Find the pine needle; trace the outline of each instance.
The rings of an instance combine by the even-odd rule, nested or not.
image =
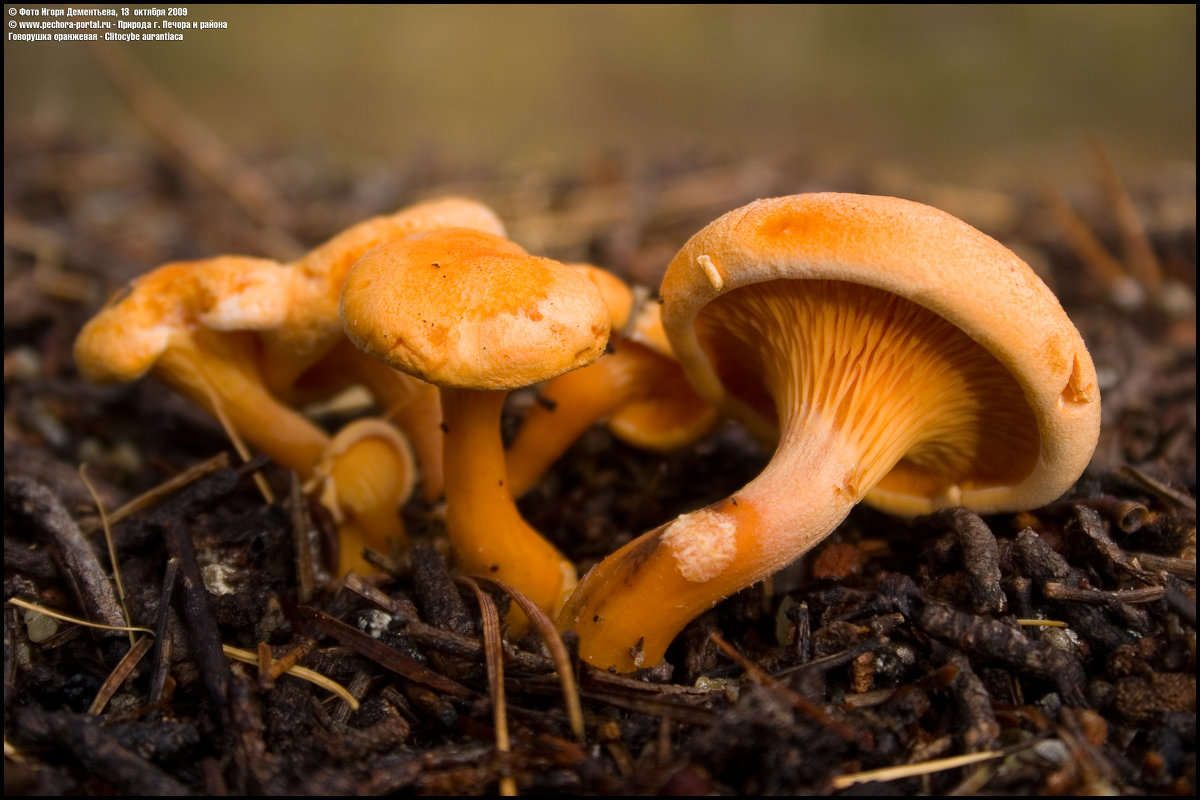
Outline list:
[[[498,611],[492,598],[480,588],[477,582],[469,578],[463,578],[474,593],[480,606],[483,634],[485,658],[488,676],[489,690],[492,700],[496,746],[498,753],[507,754],[512,752],[507,721],[504,681],[502,641]],[[504,796],[517,796],[516,781],[509,772],[509,763],[502,762],[504,771],[499,780],[499,795]]]
[[[86,472],[86,464],[80,464],[78,471],[82,481],[89,492],[100,516],[101,525],[104,533],[118,599],[126,621],[132,620],[126,601],[125,591],[121,575],[110,524],[104,506]],[[136,644],[134,634],[130,631],[129,636],[131,648]]]
[[[538,632],[554,660],[562,689],[569,723],[575,738],[581,743],[585,742],[585,730],[580,696],[569,654],[558,630],[549,616],[521,592],[494,578],[479,576],[478,580],[483,580],[492,584],[511,596],[528,618]]]
[[[299,666],[291,666],[284,673],[310,682],[336,695],[350,706],[351,710],[358,710],[359,702],[349,691],[339,684],[315,671]],[[228,658],[256,666],[259,662],[258,654],[228,645],[222,645],[223,652]]]

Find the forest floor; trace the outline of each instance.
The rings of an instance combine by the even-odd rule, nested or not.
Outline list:
[[[236,168],[168,135],[153,144],[87,140],[47,120],[6,125],[4,158],[5,794],[21,794],[801,794],[1195,794],[1196,237],[1194,172],[1139,182],[1097,159],[1095,185],[1057,193],[1035,184],[988,192],[925,184],[891,170],[814,181],[796,161],[689,156],[641,164],[605,157],[567,174],[468,174],[427,156],[354,177],[316,158],[262,152]],[[597,264],[652,290],[672,253],[702,225],[752,199],[822,189],[901,195],[944,208],[1011,246],[1046,279],[1082,333],[1098,367],[1104,406],[1101,441],[1089,470],[1062,500],[1040,509],[985,517],[949,512],[907,521],[862,508],[796,566],[723,602],[687,627],[660,667],[623,677],[572,664],[577,686],[564,688],[550,653],[535,634],[504,645],[505,752],[500,748],[479,605],[444,560],[437,510],[415,497],[404,510],[414,548],[375,559],[385,571],[366,579],[336,581],[311,552],[301,565],[297,533],[330,529],[279,468],[259,460],[243,465],[217,423],[153,380],[103,387],[82,381],[70,356],[74,337],[111,291],[166,261],[234,252],[287,259],[359,220],[437,195],[470,195],[495,207],[515,240],[536,254]],[[727,495],[755,476],[769,456],[732,423],[686,449],[663,455],[635,450],[595,427],[520,504],[524,515],[583,569],[645,530]],[[99,506],[108,514],[130,621],[156,635],[103,632],[42,614],[36,607],[85,618],[113,594]],[[343,686],[356,701],[283,671],[293,662]],[[533,395],[513,396],[505,418],[509,434]],[[277,499],[267,503],[250,476],[257,467]],[[208,590],[195,584],[189,564],[202,566]],[[320,418],[334,430],[348,411]]]

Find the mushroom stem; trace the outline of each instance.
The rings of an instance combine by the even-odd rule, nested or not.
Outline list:
[[[862,497],[849,483],[857,458],[828,425],[821,429],[793,427],[764,471],[739,491],[725,499],[680,517],[634,540],[598,564],[582,580],[559,615],[560,627],[575,630],[580,636],[580,657],[596,666],[626,672],[660,662],[669,644],[687,623],[725,597],[774,573],[833,531]]]
[[[558,611],[567,593],[575,587],[576,575],[573,565],[521,517],[509,490],[505,457],[500,431],[501,415],[507,392],[441,387],[441,399],[444,418],[444,466],[447,532],[463,573],[496,578],[526,594],[537,606],[552,614]],[[509,616],[509,627],[517,633],[524,628],[525,616],[515,609]]]
[[[224,416],[252,447],[282,466],[295,470],[302,480],[307,480],[329,443],[329,436],[300,414],[282,403],[268,392],[258,373],[256,348],[252,333],[219,332],[199,327],[189,333],[175,336],[154,365],[154,373],[161,380],[215,417]],[[220,403],[221,416],[214,407],[213,402]]]
[[[631,399],[641,387],[652,386],[656,376],[648,367],[652,366],[647,359],[638,357],[639,344],[622,341],[611,353],[582,368],[565,373],[550,381],[540,394],[540,401],[529,409],[507,455],[510,492],[518,498],[534,486],[552,464],[594,423],[607,417]]]

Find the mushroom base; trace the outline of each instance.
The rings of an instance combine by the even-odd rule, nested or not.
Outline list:
[[[580,639],[580,656],[595,666],[625,672],[660,662],[672,640],[689,622],[727,596],[778,571],[831,533],[862,497],[851,481],[860,458],[840,443],[831,425],[820,428],[793,429],[793,440],[783,442],[772,461],[759,476],[734,495],[646,533],[602,561],[585,576],[560,613],[559,628],[576,631]]]

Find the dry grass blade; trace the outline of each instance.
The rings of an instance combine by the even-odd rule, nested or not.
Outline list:
[[[321,674],[303,667],[293,665],[284,673],[308,681],[325,689],[335,694],[341,699],[353,710],[357,710],[359,706],[358,700],[344,687]],[[258,654],[228,645],[222,645],[222,649],[227,658],[248,664],[256,665],[260,662]]]
[[[1052,218],[1079,260],[1097,282],[1106,288],[1109,297],[1120,305],[1139,306],[1144,298],[1144,290],[1117,259],[1111,255],[1084,220],[1077,214],[1059,189],[1050,187],[1046,195]]]
[[[569,722],[573,733],[579,742],[585,742],[585,732],[581,701],[570,657],[559,632],[550,618],[539,608],[520,592],[500,581],[491,578],[482,577],[478,578],[490,583],[511,596],[528,618],[538,632],[554,659],[561,684]]]
[[[1163,282],[1163,271],[1134,202],[1105,148],[1098,141],[1092,140],[1092,150],[1099,167],[1101,178],[1107,199],[1116,216],[1117,227],[1121,238],[1123,254],[1130,270],[1152,298],[1160,293]]]
[[[506,755],[511,751],[508,727],[504,686],[503,656],[499,614],[491,597],[481,589],[476,581],[467,578],[463,580],[472,589],[480,606],[486,664],[488,675],[489,689],[493,705],[493,716],[497,751]],[[499,791],[502,796],[517,796],[515,780],[508,774],[503,774],[499,781]]]
[[[243,463],[249,462],[253,457],[240,434],[231,423],[224,409],[223,404],[213,387],[205,383],[204,388],[208,396],[210,405],[220,424],[226,433]],[[261,472],[255,471],[253,478],[265,501],[269,504],[274,504],[274,495]]]
[[[105,680],[89,708],[88,713],[94,715],[100,714],[117,690],[126,680],[150,649],[153,643],[153,637],[145,636],[134,641],[130,649]]]
[[[315,646],[315,640],[308,638],[279,658],[270,658],[264,670],[261,666],[259,675],[260,685],[264,688],[269,688],[279,676],[291,670],[299,659],[307,655]],[[260,643],[260,661],[262,658],[261,645]]]
[[[935,760],[921,763],[879,769],[835,777],[831,783],[835,790],[846,789],[855,784],[876,781],[888,781],[924,775],[986,761],[1007,755],[1007,751],[987,751]]]
[[[61,620],[86,627],[102,630],[113,631],[138,632],[153,635],[154,631],[146,628],[134,626],[119,626],[96,623],[60,612],[52,610],[36,604],[16,598],[8,598],[6,603],[33,611]]]

